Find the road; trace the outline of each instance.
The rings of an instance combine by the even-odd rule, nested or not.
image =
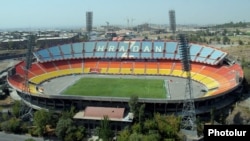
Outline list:
[[[22,135],[12,134],[1,132],[0,133],[0,141],[26,141],[24,140],[29,139],[31,138],[35,140],[36,141],[59,141],[61,140],[47,139],[40,137],[32,137],[28,135]]]

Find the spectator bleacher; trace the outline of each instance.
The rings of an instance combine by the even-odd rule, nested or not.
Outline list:
[[[180,61],[180,55],[178,51],[178,46],[177,42],[170,41],[113,41],[107,42],[103,41],[101,42],[85,42],[68,44],[56,46],[40,50],[34,52],[35,57],[37,58],[38,62],[34,62],[28,72],[28,80],[34,84],[39,84],[49,79],[65,75],[91,73],[116,74],[131,74],[142,75],[146,74],[151,75],[166,75],[186,78],[186,73],[182,69],[182,64]],[[230,66],[227,66],[219,64],[227,54],[220,50],[210,47],[194,44],[190,44],[190,52],[192,64],[192,68],[191,73],[192,79],[205,85],[208,90],[206,96],[223,93],[229,90],[233,87],[237,86],[239,77],[243,77],[243,72],[241,68],[237,63]],[[16,65],[16,74],[8,78],[9,82],[22,90],[25,72],[25,63],[23,61]],[[29,88],[32,93],[37,93],[36,89],[36,85],[29,85]]]
[[[62,52],[64,60],[65,59],[70,59],[74,57],[73,54],[71,46],[71,44],[65,44],[67,45],[63,45],[59,46],[59,47]]]

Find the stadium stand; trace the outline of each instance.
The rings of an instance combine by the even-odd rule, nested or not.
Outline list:
[[[95,50],[96,43],[94,42],[87,42],[83,44],[84,46],[83,45],[84,55],[82,55],[86,58],[92,58],[93,56],[93,54]]]
[[[34,52],[35,56],[37,57],[39,61],[45,61],[53,59],[51,57],[51,55],[47,49],[43,49],[41,50],[40,50],[36,52]]]
[[[63,45],[59,46],[59,47],[62,52],[64,60],[65,59],[69,59],[73,58],[71,45],[67,44],[65,45]]]
[[[22,90],[24,85],[24,81],[25,79],[18,74],[16,74],[10,77],[7,78],[9,79],[7,79],[11,85],[12,85],[16,88],[20,90]]]
[[[69,69],[70,69],[70,66],[67,60],[62,60],[58,61],[54,61],[55,66],[60,70]]]
[[[55,66],[53,62],[46,62],[44,63],[43,63],[38,64],[46,70],[46,72],[50,72],[58,70],[57,69]]]
[[[121,70],[120,71],[121,74],[132,74],[133,72],[133,67],[134,63],[129,61],[125,61],[121,62],[121,67],[120,65]]]
[[[109,42],[85,42],[61,45],[39,50],[34,52],[34,56],[36,57],[38,62],[34,62],[28,72],[28,79],[34,84],[30,84],[29,87],[31,93],[37,93],[36,85],[53,78],[65,75],[88,73],[119,74],[132,74],[165,75],[181,77],[186,77],[186,73],[182,72],[182,65],[180,61],[180,55],[178,51],[178,46],[177,42],[171,41],[154,41],[156,42],[148,41],[111,41]],[[203,84],[207,87],[207,92],[205,96],[220,94],[228,91],[237,86],[240,80],[238,80],[244,76],[242,69],[239,64],[225,65],[222,62],[227,53],[217,49],[210,47],[194,44],[190,44],[190,52],[192,63],[192,71],[191,73],[192,79]],[[20,89],[23,89],[23,84],[25,72],[24,69],[25,63],[23,61],[15,66],[16,74],[8,78],[8,81],[14,86]]]
[[[158,62],[146,62],[146,74],[155,75],[159,74],[158,73]]]
[[[70,59],[72,60],[68,60],[71,70],[73,74],[79,74],[83,73],[83,64],[84,66],[83,61],[82,59]]]
[[[191,60],[194,61],[195,61],[198,55],[199,53],[200,55],[201,50],[203,47],[199,45],[191,44],[190,48],[190,52]]]
[[[25,63],[26,62],[22,61],[16,65],[15,70],[16,68],[16,73],[22,76],[26,75],[25,74],[25,72],[24,67]]]
[[[83,43],[73,43],[75,44],[71,44],[74,58],[83,58]]]
[[[38,94],[38,91],[36,89],[36,85],[32,84],[29,84],[29,92],[33,94]]]
[[[45,69],[41,67],[39,63],[35,62],[36,63],[33,63],[30,69],[30,71],[37,75],[40,75],[47,72],[46,71]]]
[[[64,59],[63,58],[62,54],[58,46],[56,46],[48,48],[49,52],[50,52],[53,59],[54,60]]]
[[[134,74],[145,74],[145,69],[146,65],[145,67],[145,62],[141,62],[137,61],[135,63],[134,61],[134,66],[133,70]]]

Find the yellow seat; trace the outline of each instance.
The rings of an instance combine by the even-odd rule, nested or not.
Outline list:
[[[120,70],[119,68],[109,68],[107,72],[108,73],[114,74],[118,74]]]
[[[158,73],[157,69],[146,69],[146,74],[158,74]]]
[[[133,71],[129,68],[121,68],[121,69],[120,73],[123,74],[131,74],[132,72]]]
[[[170,75],[171,70],[169,69],[159,69],[159,74],[164,75]]]
[[[29,84],[29,92],[32,94],[37,94],[38,93],[36,89],[36,85],[32,84]]]
[[[140,69],[136,68],[134,70],[134,74],[145,74],[145,70],[144,69]]]
[[[71,70],[73,74],[82,74],[83,73],[83,69],[81,68],[72,68]]]
[[[181,77],[183,73],[183,71],[181,70],[173,70],[171,74],[171,75]]]

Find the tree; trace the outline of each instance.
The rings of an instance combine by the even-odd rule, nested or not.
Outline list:
[[[220,37],[216,36],[216,40],[218,44],[220,43],[221,39]]]
[[[8,43],[8,49],[13,49],[14,47],[14,45],[13,41],[9,40]]]
[[[24,140],[26,141],[36,141],[34,139],[30,138],[28,139]]]
[[[138,96],[134,96],[136,95],[132,96],[131,95],[129,102],[130,112],[132,112],[134,116],[134,119],[137,120],[137,119],[139,115],[138,116],[138,112],[139,108],[138,110],[139,105],[138,100]]]
[[[236,29],[235,33],[236,31],[236,35],[239,35],[240,31],[239,29]]]
[[[145,105],[146,104],[144,104],[140,106],[139,111],[139,122],[140,128],[139,133],[142,133],[143,129],[144,113]]]
[[[55,133],[57,136],[58,137],[62,139],[64,139],[64,138],[66,135],[66,131],[67,131],[69,127],[73,125],[73,123],[72,119],[68,118],[67,119],[65,118],[60,118],[57,124],[55,131]]]
[[[228,43],[229,44],[230,44],[230,40],[227,36],[223,36],[222,41],[224,45]]]
[[[197,117],[196,123],[197,125],[197,130],[198,136],[201,136],[202,135],[204,130],[203,125],[201,122],[200,117]]]
[[[119,141],[128,141],[129,139],[130,134],[131,134],[129,129],[127,128],[119,132],[117,139]]]
[[[238,44],[241,45],[243,45],[244,44],[242,40],[238,40]]]
[[[18,118],[19,116],[20,109],[21,105],[20,101],[15,101],[12,107],[12,111],[14,116]]]
[[[152,131],[157,129],[157,123],[154,121],[156,120],[148,119],[144,122],[144,129],[146,132],[147,133],[151,132]]]
[[[7,121],[5,121],[1,123],[1,129],[6,132],[19,133],[20,133],[21,129],[20,126],[21,128],[21,124],[20,119],[18,119],[14,117],[12,118]]]
[[[155,121],[156,121],[158,130],[160,134],[162,137],[171,138],[176,138],[177,136],[178,131],[180,130],[179,128],[180,122],[180,118],[173,115],[161,115],[158,113],[156,113],[154,117]]]
[[[64,111],[62,113],[62,118],[73,118],[73,116],[74,116],[76,112],[75,111],[75,107],[73,106],[71,106],[70,110]]]
[[[99,135],[100,133],[99,137],[100,136],[101,139],[102,137],[103,141],[109,141],[112,136],[112,133],[110,125],[108,116],[104,116],[103,119],[102,121],[101,119],[100,130]]]
[[[45,129],[46,125],[50,124],[51,119],[52,115],[51,113],[43,109],[42,110],[36,111],[34,114],[34,124],[36,127],[36,131],[39,136],[41,136],[45,133]]]
[[[78,126],[76,131],[75,132],[75,137],[77,141],[81,141],[85,136],[85,127],[81,126]]]
[[[56,127],[55,132],[57,136],[58,137],[63,140],[66,141],[81,141],[85,136],[85,128],[82,126],[75,126],[73,120],[71,118],[67,118],[61,117],[58,122]]]
[[[142,137],[143,139],[142,134],[134,133],[130,135],[129,140],[130,141],[142,141]]]
[[[144,141],[159,141],[161,138],[159,134],[157,133],[153,133],[155,134],[148,134],[143,136],[142,139]]]

